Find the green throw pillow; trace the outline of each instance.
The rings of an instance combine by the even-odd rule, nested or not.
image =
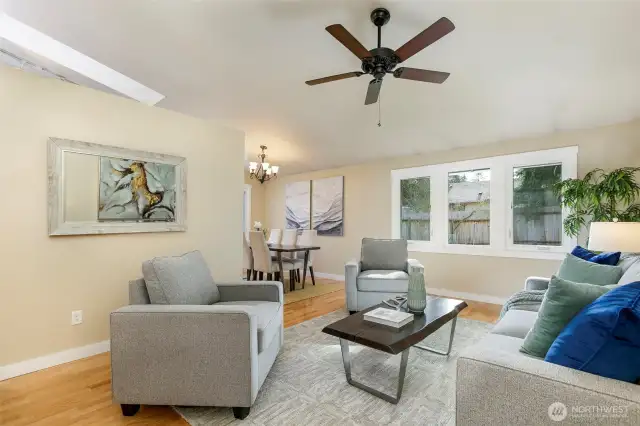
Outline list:
[[[547,352],[559,334],[571,320],[578,313],[586,306],[611,289],[602,286],[583,283],[576,283],[553,276],[543,300],[535,324],[526,336],[520,351],[537,357],[544,358]]]
[[[583,260],[575,256],[568,254],[559,269],[556,277],[577,283],[586,283],[600,285],[617,284],[623,273],[622,268],[617,266],[603,265]]]

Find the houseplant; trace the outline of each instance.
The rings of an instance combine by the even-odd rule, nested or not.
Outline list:
[[[583,227],[587,227],[592,221],[605,222],[617,221],[628,222],[640,222],[640,204],[635,201],[640,195],[640,186],[636,180],[636,174],[640,171],[640,167],[624,167],[606,173],[601,169],[597,168],[588,173],[581,179],[568,179],[557,183],[554,187],[556,194],[560,196],[562,205],[570,212],[563,222],[565,234],[577,238]]]

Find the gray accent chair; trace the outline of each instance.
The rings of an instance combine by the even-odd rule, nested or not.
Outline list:
[[[361,256],[359,261],[351,260],[345,266],[346,304],[350,313],[354,313],[380,303],[385,300],[407,293],[410,273],[423,272],[424,268],[417,260],[408,258],[407,240],[363,238],[361,248]]]
[[[142,278],[129,282],[129,305],[110,313],[112,386],[113,400],[120,405],[125,416],[135,415],[141,405],[221,406],[233,408],[235,418],[246,418],[283,344],[283,285],[276,281],[216,283],[215,302],[210,304],[190,304],[188,299],[183,304],[153,303],[155,289]],[[178,287],[187,288],[194,272],[190,270]],[[165,290],[163,296],[172,297],[171,292]],[[156,267],[159,276],[163,272]]]
[[[526,355],[519,350],[527,334],[537,320],[539,304],[536,309],[527,306],[525,310],[515,309],[509,310],[480,342],[463,350],[457,361],[456,400],[456,425],[461,426],[484,424],[489,425],[516,425],[520,424],[543,425],[561,424],[566,425],[599,424],[640,425],[640,386],[625,382],[599,376],[546,362],[540,358]],[[640,254],[623,254],[618,265],[625,271],[617,285],[624,285],[640,280]],[[567,418],[559,423],[550,420],[549,406],[558,401],[567,407]],[[547,290],[550,279],[530,276],[525,283],[525,290]],[[598,417],[599,411],[578,411],[594,407],[601,409],[615,409],[622,410],[620,417]]]

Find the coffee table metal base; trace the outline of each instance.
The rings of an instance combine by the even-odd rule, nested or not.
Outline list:
[[[382,399],[393,404],[397,404],[401,398],[410,348],[408,348],[401,353],[401,360],[397,386],[397,391],[395,396],[389,395],[352,379],[351,374],[351,360],[349,348],[349,341],[341,338],[340,341],[342,356],[347,382],[351,385]]]
[[[451,352],[452,344],[454,339],[457,316],[451,321],[451,327],[450,338],[447,351],[443,351],[420,345],[414,345],[413,347],[423,350],[442,355],[448,356]]]

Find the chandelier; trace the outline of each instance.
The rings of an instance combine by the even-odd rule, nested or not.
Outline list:
[[[265,152],[268,147],[264,145],[260,146],[262,153],[258,157],[260,162],[250,162],[249,167],[250,179],[257,179],[260,183],[264,183],[264,182],[276,177],[279,170],[279,166],[271,165],[267,162],[265,162],[266,156]]]

